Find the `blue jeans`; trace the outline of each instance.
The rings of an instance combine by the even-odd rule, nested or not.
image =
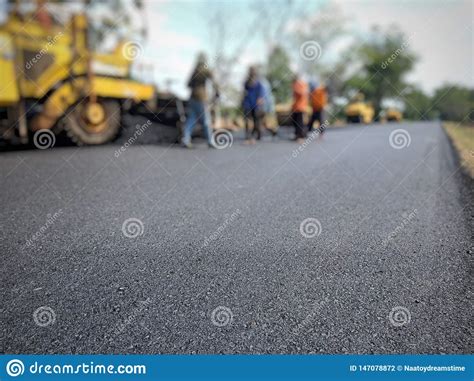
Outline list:
[[[191,98],[188,105],[189,109],[189,114],[186,121],[182,141],[185,144],[190,144],[191,140],[191,135],[197,122],[201,122],[203,130],[204,136],[209,144],[212,144],[212,136],[210,128],[211,119],[208,105],[205,102],[196,100]]]

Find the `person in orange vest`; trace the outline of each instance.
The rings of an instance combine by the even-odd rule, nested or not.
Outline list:
[[[308,105],[308,86],[305,81],[301,79],[297,74],[294,78],[292,87],[293,91],[293,95],[292,116],[293,124],[295,128],[295,138],[298,143],[301,144],[306,136],[306,131],[304,123],[304,118]]]
[[[327,104],[327,90],[324,84],[317,85],[319,84],[314,83],[311,90],[310,97],[311,104],[312,110],[312,115],[309,122],[308,127],[308,131],[313,131],[313,126],[315,121],[318,121],[318,125],[317,128],[320,128],[320,136],[322,137],[325,129],[321,129],[322,124],[323,126],[324,109]]]

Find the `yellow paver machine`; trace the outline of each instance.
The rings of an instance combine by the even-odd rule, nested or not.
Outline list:
[[[87,17],[83,14],[73,15],[68,23],[61,25],[49,21],[47,16],[35,13],[30,17],[20,15],[12,11],[5,22],[0,27],[0,138],[5,141],[27,143],[30,136],[36,131],[46,129],[58,132],[64,129],[70,138],[78,144],[101,144],[112,140],[119,131],[123,110],[136,103],[153,102],[155,95],[155,88],[151,85],[132,80],[130,74],[133,56],[125,51],[130,47],[128,42],[122,42],[109,54],[92,52],[89,47]]]

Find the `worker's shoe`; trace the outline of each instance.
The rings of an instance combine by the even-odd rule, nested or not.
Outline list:
[[[194,146],[190,143],[188,143],[182,142],[181,145],[183,148],[192,149],[193,147]]]
[[[256,144],[256,140],[252,138],[250,139],[246,139],[243,144],[246,145],[252,145]]]

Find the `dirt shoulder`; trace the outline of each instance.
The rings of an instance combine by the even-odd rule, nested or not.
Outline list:
[[[474,126],[462,125],[456,123],[450,122],[445,122],[443,126],[452,142],[459,156],[459,159],[466,173],[474,180]]]

